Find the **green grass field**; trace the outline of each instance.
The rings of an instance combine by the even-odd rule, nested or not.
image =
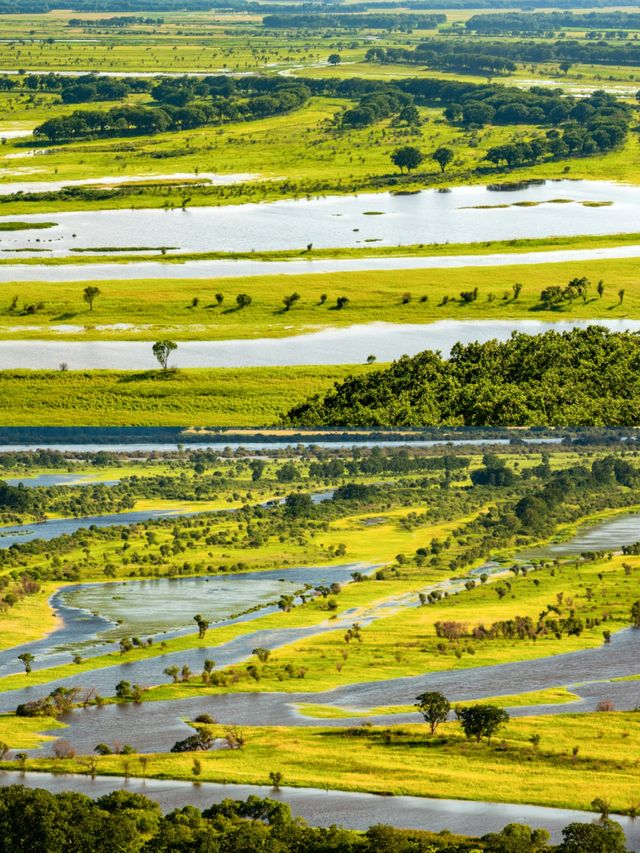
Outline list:
[[[244,748],[196,754],[201,763],[200,780],[230,783],[269,784],[270,771],[281,771],[284,785],[373,792],[383,794],[514,802],[590,810],[592,799],[599,797],[609,802],[612,811],[627,811],[637,804],[637,747],[640,742],[640,720],[636,713],[606,713],[515,718],[488,744],[465,740],[456,722],[442,725],[433,739],[424,724],[387,729],[353,730],[313,728],[243,728]],[[153,754],[141,761],[137,756],[109,756],[98,759],[97,773],[192,780],[193,755]],[[33,758],[27,768],[63,772],[88,772],[83,759],[59,760]],[[0,719],[0,735],[11,743],[11,718]],[[540,736],[540,747],[534,747],[529,739],[534,735]],[[3,762],[2,769],[13,769],[12,762]],[[3,736],[3,725],[7,725],[8,739]],[[223,737],[223,727],[214,730]]]
[[[555,320],[626,319],[640,317],[640,288],[637,277],[637,261],[611,259],[523,266],[504,264],[499,266],[262,276],[244,279],[119,281],[97,282],[101,292],[91,312],[81,296],[88,282],[7,284],[7,297],[0,304],[0,338],[102,340],[156,340],[166,336],[178,341],[281,337],[383,320],[392,323],[430,323],[442,320]],[[545,310],[540,302],[540,293],[548,286],[565,284],[586,275],[592,283],[586,297]],[[242,291],[252,296],[250,307],[237,311],[235,297]],[[296,291],[301,299],[289,310],[284,309],[283,299]],[[478,288],[477,300],[465,304],[459,294]],[[350,303],[342,310],[335,309],[337,297],[346,296]],[[25,314],[25,305],[44,304],[35,314]],[[80,326],[77,331],[58,331],[60,323]],[[596,284],[602,278],[605,290],[601,299],[597,294]],[[523,284],[518,300],[514,299],[513,284]],[[221,293],[225,301],[218,307],[214,294]],[[624,290],[622,304],[618,292]]]

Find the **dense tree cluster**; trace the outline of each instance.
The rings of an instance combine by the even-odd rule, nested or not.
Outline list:
[[[601,30],[640,29],[640,14],[636,12],[624,12],[617,10],[609,10],[605,12],[590,12],[577,14],[573,11],[535,12],[504,12],[493,14],[472,15],[465,23],[466,29],[479,34],[549,34],[565,28],[592,30]]]
[[[325,29],[329,28],[342,29],[362,29],[389,30],[434,29],[439,25],[446,22],[446,15],[384,14],[377,13],[365,14],[314,14],[284,14],[266,15],[263,19],[264,28],[275,29]]]
[[[574,39],[493,41],[485,40],[479,42],[477,38],[431,39],[420,43],[413,49],[394,47],[375,47],[366,52],[367,61],[391,64],[418,64],[441,70],[493,75],[514,72],[517,67],[516,63],[533,63],[558,62],[565,70],[573,64],[582,63],[608,65],[637,65],[640,61],[640,44],[636,42],[617,44],[597,40],[579,41]]]
[[[79,110],[67,116],[50,119],[34,129],[34,136],[57,142],[85,138],[138,135],[190,129],[208,124],[232,121],[259,119],[288,112],[302,106],[310,95],[309,89],[302,82],[278,78],[246,78],[236,91],[232,78],[224,77],[213,77],[200,80],[185,78],[160,82],[152,91],[152,98],[160,103],[157,107],[130,105],[122,105],[103,111]],[[74,98],[92,100],[93,86],[79,84],[72,88]]]
[[[53,852],[80,853],[99,850],[103,853],[198,853],[245,853],[259,850],[268,853],[326,853],[333,850],[342,853],[416,853],[422,851],[449,853],[515,853],[545,853],[584,853],[589,850],[604,853],[625,853],[625,837],[619,824],[606,820],[599,824],[572,823],[563,830],[563,842],[558,846],[547,846],[548,833],[518,824],[509,824],[502,831],[474,839],[443,833],[399,829],[378,824],[363,832],[344,829],[336,825],[326,828],[311,827],[305,821],[293,817],[286,803],[251,796],[245,801],[224,800],[202,811],[193,806],[180,807],[163,817],[158,804],[142,795],[122,790],[103,795],[96,800],[76,792],[53,794],[42,789],[13,785],[0,790],[0,831],[5,849],[14,853]],[[480,726],[481,710],[470,715]]]
[[[564,333],[550,332],[536,336],[515,333],[508,342],[490,341],[484,344],[454,345],[449,361],[428,350],[413,357],[403,357],[389,367],[343,381],[325,396],[319,395],[289,411],[284,420],[289,423],[304,425],[397,426],[449,424],[482,425],[612,425],[635,426],[640,424],[640,336],[629,333],[612,333],[601,327],[592,326]]]
[[[70,27],[105,28],[123,28],[135,26],[158,26],[164,24],[164,19],[139,16],[114,16],[107,18],[70,18],[66,24]]]

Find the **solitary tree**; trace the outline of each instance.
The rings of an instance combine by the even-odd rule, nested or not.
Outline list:
[[[503,709],[497,706],[488,704],[478,704],[463,708],[458,712],[464,732],[467,738],[475,738],[479,743],[483,737],[487,737],[488,742],[491,743],[491,737],[510,719],[508,713]]]
[[[236,302],[239,309],[242,309],[249,306],[252,301],[252,297],[245,293],[241,293],[236,296]]]
[[[424,154],[417,148],[413,146],[404,146],[395,150],[391,155],[391,160],[402,172],[406,169],[409,172],[418,167],[424,160]]]
[[[631,620],[634,627],[640,629],[640,600],[633,602],[631,609]]]
[[[333,66],[340,64],[342,60],[340,55],[336,53],[331,53],[328,58],[328,63],[331,65],[335,65]]]
[[[196,614],[193,618],[197,625],[198,629],[198,638],[202,640],[205,636],[206,632],[210,625],[210,621],[205,619],[201,614]]]
[[[597,289],[598,297],[601,299],[604,293],[604,283],[602,279],[600,279],[597,284]]]
[[[171,352],[177,349],[177,344],[173,341],[167,339],[158,341],[153,344],[152,351],[164,371],[168,370],[168,362]]]
[[[624,299],[625,293],[625,289],[621,288],[618,292],[619,304],[622,304]]]
[[[430,735],[434,734],[439,724],[447,720],[451,707],[449,700],[442,693],[434,691],[420,694],[416,699],[416,706],[430,727]]]
[[[98,287],[94,286],[87,286],[83,292],[83,299],[89,306],[90,311],[94,310],[93,309],[93,305],[94,301],[97,297],[101,295],[101,291]]]
[[[285,311],[289,311],[292,306],[301,298],[299,293],[295,292],[289,295],[288,295],[283,298],[283,303],[285,307]]]
[[[28,652],[26,652],[19,655],[18,658],[23,664],[24,668],[26,674],[28,674],[33,670],[31,665],[35,659],[34,655]]]
[[[440,165],[441,171],[444,173],[447,167],[454,157],[454,152],[452,149],[445,146],[439,146],[432,154],[432,159],[436,161]]]

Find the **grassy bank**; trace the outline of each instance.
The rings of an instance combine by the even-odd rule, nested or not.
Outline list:
[[[640,743],[640,719],[636,713],[601,713],[512,719],[491,744],[465,740],[456,722],[441,726],[436,737],[430,738],[425,725],[412,725],[389,729],[338,729],[265,727],[241,729],[246,742],[242,749],[196,754],[201,763],[200,781],[269,785],[269,772],[281,771],[284,785],[372,792],[383,794],[513,802],[589,810],[595,796],[608,800],[613,811],[626,811],[637,802],[637,748]],[[137,756],[110,756],[98,758],[97,773],[192,780],[193,754],[145,756],[143,764]],[[28,769],[88,772],[82,759],[60,760],[44,759],[29,760]],[[15,762],[2,762],[3,769],[15,769]],[[533,735],[541,737],[538,749],[530,741]]]
[[[275,423],[280,413],[310,395],[330,388],[334,382],[367,367],[339,366],[316,367],[214,369],[184,370],[164,376],[156,371],[81,371],[77,372],[45,371],[0,371],[0,405],[5,426],[75,426],[81,423],[87,426],[167,425],[261,426]]]
[[[427,269],[261,276],[242,279],[192,280],[154,280],[98,282],[101,292],[91,311],[83,300],[84,283],[8,283],[4,311],[0,306],[0,337],[26,339],[131,340],[154,341],[167,335],[177,341],[280,337],[383,320],[393,323],[428,323],[444,320],[558,320],[623,319],[640,317],[640,290],[635,259],[585,260],[566,263],[544,263],[525,267],[507,264],[485,268]],[[550,286],[565,286],[573,279],[585,276],[591,281],[585,301],[577,298],[546,309],[540,301],[541,291]],[[235,298],[242,291],[252,296],[251,305],[239,311]],[[295,292],[300,297],[290,310],[285,310],[283,300]],[[460,295],[478,288],[475,300],[466,302]],[[345,295],[349,301],[344,309],[336,310],[336,300]],[[27,314],[27,305],[44,305],[34,314]],[[603,280],[603,297],[597,296],[597,281]],[[518,282],[522,288],[516,299],[513,288]],[[215,299],[217,292],[224,297],[220,306]]]

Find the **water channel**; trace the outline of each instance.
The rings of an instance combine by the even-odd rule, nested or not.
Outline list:
[[[414,355],[425,350],[439,351],[446,358],[456,343],[485,342],[494,339],[506,342],[515,331],[533,335],[551,331],[562,332],[597,325],[615,332],[640,332],[640,320],[622,320],[579,320],[548,322],[533,320],[448,320],[419,324],[396,324],[380,322],[326,329],[315,333],[273,338],[179,342],[177,350],[171,355],[170,366],[182,368],[220,368],[348,364],[363,364],[372,353],[381,363],[395,360],[404,355]],[[64,363],[72,370],[108,369],[113,370],[130,370],[133,364],[141,371],[157,369],[158,365],[150,341],[0,340],[0,365],[2,369],[18,369],[51,370]]]

